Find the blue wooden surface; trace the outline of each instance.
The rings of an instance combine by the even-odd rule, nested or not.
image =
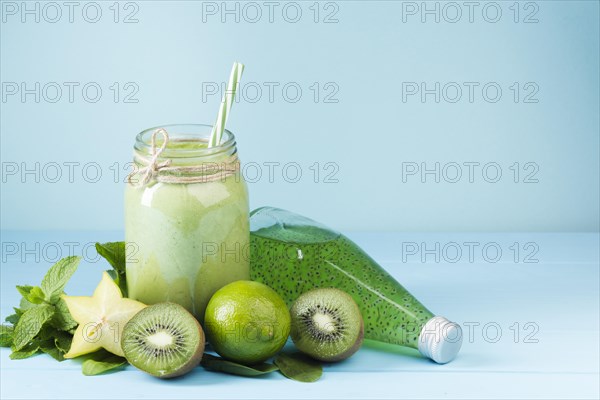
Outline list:
[[[0,350],[0,398],[110,398],[489,398],[599,398],[599,234],[538,234],[534,233],[502,234],[453,234],[357,233],[349,235],[377,260],[432,311],[460,323],[465,334],[463,348],[457,359],[449,364],[441,366],[424,359],[414,350],[368,342],[355,356],[344,362],[325,366],[323,380],[312,384],[302,384],[288,380],[276,373],[260,378],[245,378],[209,372],[200,368],[180,379],[164,381],[153,378],[130,367],[121,372],[93,377],[84,377],[76,361],[57,362],[45,355],[18,361],[9,360],[9,349]],[[4,319],[19,300],[15,284],[38,284],[60,248],[64,256],[73,247],[78,255],[87,243],[122,239],[120,232],[4,232],[2,236],[2,250],[0,315]],[[65,290],[71,295],[90,295],[107,264],[94,262],[95,253],[90,247],[85,260]],[[466,253],[455,263],[446,262],[456,257],[454,244],[467,251],[466,241],[475,243],[473,260]],[[421,259],[423,245],[434,250],[437,242],[440,249],[440,263],[432,253]],[[500,260],[494,264],[492,250],[500,248],[502,253]],[[419,249],[418,254],[408,255],[410,249],[416,243]],[[522,261],[536,249],[537,253],[530,257],[530,264]],[[521,250],[515,260],[515,241]],[[487,243],[488,256],[480,251]],[[501,328],[501,336],[496,338],[497,327]]]

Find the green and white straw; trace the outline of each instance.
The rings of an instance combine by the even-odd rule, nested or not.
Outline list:
[[[241,79],[244,68],[243,64],[238,62],[234,62],[231,72],[229,81],[221,103],[216,122],[213,127],[208,145],[210,147],[218,146],[220,144],[222,136],[235,96],[238,84]]]

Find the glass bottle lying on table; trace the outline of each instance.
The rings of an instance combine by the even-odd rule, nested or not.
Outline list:
[[[268,285],[280,294],[289,305],[301,294],[315,288],[330,287],[341,289],[351,295],[358,305],[364,320],[364,338],[415,348],[423,355],[441,364],[451,361],[459,352],[462,342],[462,332],[460,326],[440,316],[435,316],[375,261],[347,237],[311,219],[280,209],[269,207],[263,207],[251,212],[251,245],[250,250],[251,278]]]
[[[169,301],[182,305],[202,321],[207,303],[212,295],[221,287],[236,280],[249,279],[249,262],[246,253],[249,243],[248,190],[240,171],[235,136],[225,129],[220,146],[207,147],[212,127],[207,125],[169,125],[146,130],[137,135],[134,150],[135,171],[130,175],[125,190],[125,231],[127,254],[126,272],[129,297],[147,304]]]

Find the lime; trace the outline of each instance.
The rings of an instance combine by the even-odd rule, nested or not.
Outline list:
[[[290,333],[291,319],[287,306],[281,297],[272,289],[261,283],[243,280],[231,283],[218,290],[209,301],[205,314],[204,326],[208,340],[216,352],[223,357],[236,362],[249,365],[261,362],[275,355],[285,344]]]

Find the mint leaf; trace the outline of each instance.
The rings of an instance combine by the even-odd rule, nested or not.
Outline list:
[[[12,325],[16,325],[20,317],[19,315],[15,314],[11,314],[5,318],[5,322],[8,322],[12,324]]]
[[[82,372],[84,375],[91,376],[101,374],[121,367],[127,364],[127,362],[125,358],[114,355],[103,350],[91,354],[82,364]]]
[[[69,311],[65,301],[60,297],[55,304],[55,313],[53,317],[50,321],[50,325],[62,331],[69,331],[75,328],[78,324],[72,317]]]
[[[23,312],[30,308],[34,307],[35,305],[27,300],[26,298],[22,298],[19,305],[19,309],[15,308],[14,309],[17,315],[21,316]]]
[[[108,242],[106,243],[96,243],[95,247],[99,255],[106,259],[113,268],[113,271],[107,271],[111,277],[119,287],[124,297],[127,297],[126,274],[126,249],[125,242]]]
[[[11,326],[6,325],[2,324],[4,325],[0,325],[0,347],[11,347],[12,345],[13,340],[14,328]]]
[[[28,296],[25,299],[31,303],[34,304],[40,304],[44,302],[46,298],[45,294],[40,287],[33,287],[30,292]]]
[[[16,288],[19,293],[24,297],[28,297],[31,290],[32,288],[33,290],[33,286],[27,285],[17,285]]]
[[[25,311],[14,328],[13,341],[13,352],[18,352],[31,342],[38,334],[45,323],[50,320],[54,313],[54,307],[47,304],[41,304]]]
[[[125,242],[118,242],[96,243],[95,247],[97,251],[102,257],[106,259],[113,268],[115,270],[120,274],[124,274],[126,269],[126,263]]]
[[[39,349],[46,354],[50,355],[52,357],[56,360],[60,362],[64,361],[65,360],[64,356],[64,352],[63,352],[55,346],[54,341],[55,340],[49,339],[48,340],[41,342],[39,346]]]
[[[280,353],[274,360],[275,365],[279,367],[281,373],[288,378],[294,380],[302,382],[316,382],[322,375],[322,367],[320,363],[300,353],[295,353],[291,354]]]
[[[111,278],[118,284],[119,282],[119,275],[117,271],[115,270],[106,270],[106,271]]]
[[[29,343],[20,350],[18,351],[14,351],[10,354],[10,358],[14,360],[29,358],[37,353],[39,349],[39,345],[35,342],[31,342],[33,343]]]
[[[45,301],[45,296],[42,290],[38,287],[27,285],[21,286],[15,286],[24,299],[33,304],[39,304]]]
[[[76,270],[81,258],[77,256],[69,256],[71,257],[66,257],[60,260],[50,268],[44,277],[41,283],[41,289],[45,295],[45,300],[50,303],[53,304],[59,299],[68,281]]]
[[[60,362],[65,361],[64,354],[54,347],[41,347],[40,350],[46,354],[50,355],[51,357]]]
[[[65,332],[57,332],[54,339],[55,347],[58,349],[63,353],[67,353],[69,351],[72,341],[73,335],[69,334]]]
[[[278,370],[278,367],[272,364],[265,363],[261,363],[250,366],[240,364],[218,357],[205,353],[201,360],[202,367],[209,370],[243,376],[257,376],[266,374]]]
[[[67,353],[70,347],[72,340],[73,336],[67,332],[57,329],[47,324],[40,330],[38,336],[37,334],[37,339],[41,341],[40,344],[41,348],[50,346],[55,348],[63,353]]]

